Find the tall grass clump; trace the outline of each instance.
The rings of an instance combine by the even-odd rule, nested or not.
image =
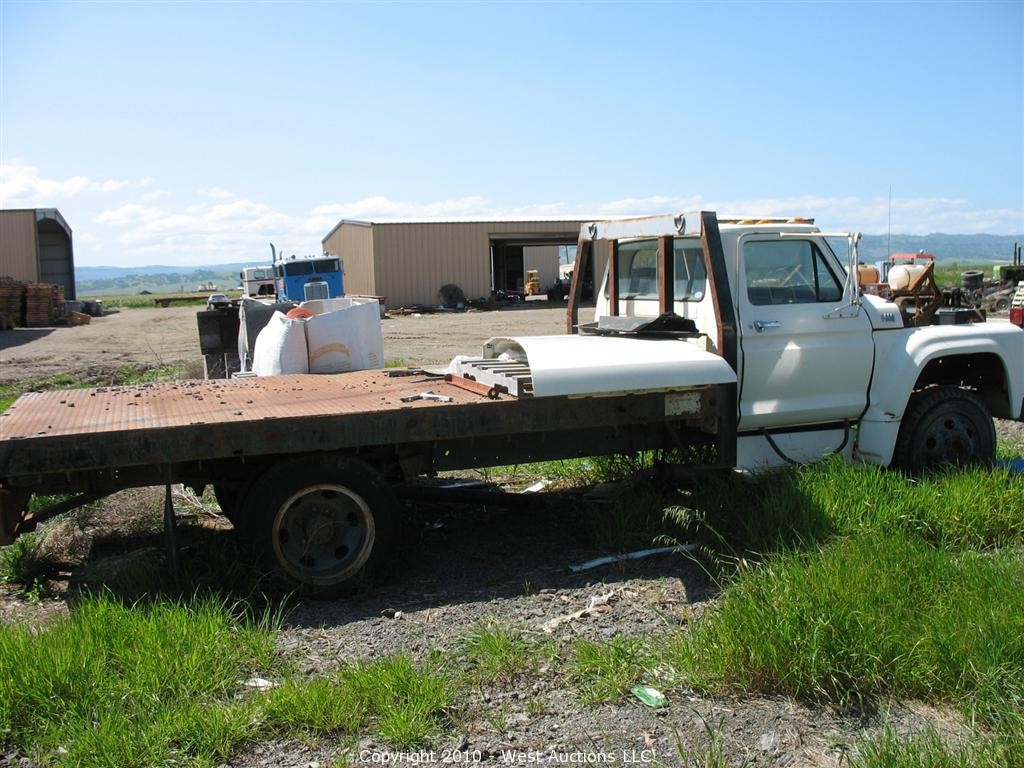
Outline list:
[[[903,531],[939,546],[983,549],[1024,543],[1024,486],[1019,476],[1005,469],[966,468],[933,474],[922,479],[911,479],[901,474],[874,467],[854,465],[835,459],[813,467],[803,468],[797,473],[796,484],[809,503],[820,510],[838,532],[852,534],[865,530]]]
[[[440,731],[447,719],[447,713],[452,704],[454,691],[452,681],[441,669],[420,668],[407,656],[399,655],[392,658],[342,668],[339,673],[339,682],[342,687],[347,688],[380,738],[397,748],[404,749],[424,746]]]
[[[514,628],[500,625],[493,621],[483,621],[472,628],[462,642],[461,650],[471,667],[471,677],[479,683],[510,683],[523,673],[535,670],[544,656],[552,657],[554,652],[551,644]]]
[[[607,642],[597,643],[587,640],[579,640],[575,645],[571,668],[571,676],[577,683],[583,703],[614,701],[623,698],[631,687],[642,679],[646,671],[655,665],[654,647],[640,638],[615,638]]]
[[[324,735],[354,736],[364,730],[372,730],[381,740],[398,749],[416,748],[427,744],[442,731],[447,722],[455,688],[454,681],[438,667],[416,665],[408,656],[400,655],[371,662],[343,666],[335,675],[302,680],[288,679],[253,703],[253,717],[259,720],[261,728],[277,735],[299,738],[313,738]]]
[[[849,768],[1011,768],[1019,765],[1003,747],[997,739],[983,735],[976,735],[972,738],[953,741],[946,741],[934,731],[929,731],[907,738],[901,738],[889,727],[880,738],[864,742],[849,759]]]
[[[938,699],[961,699],[987,688],[997,699],[1011,681],[1024,678],[1024,570],[1019,552],[984,554],[937,549],[903,535],[874,533],[837,540],[820,550],[772,556],[761,566],[742,569],[722,597],[720,608],[676,643],[668,655],[687,681],[701,687],[725,687],[787,693],[799,698],[852,703],[881,694]]]
[[[687,535],[695,537],[722,552],[734,555],[812,548],[837,535],[857,535],[874,531],[889,533],[901,532],[939,546],[984,549],[1024,544],[1024,486],[1016,474],[1004,469],[966,469],[915,479],[878,467],[850,464],[836,457],[814,465],[759,476],[751,480],[715,476],[700,484],[668,511],[670,519]]]
[[[237,619],[225,604],[209,599],[198,599],[189,604],[157,603],[128,606],[104,597],[87,598],[70,613],[37,630],[21,625],[0,626],[0,738],[45,762],[66,765],[161,765],[183,750],[192,758],[225,758],[232,745],[249,736],[253,721],[241,710],[222,706],[239,687],[239,681],[272,664],[274,641],[269,619],[252,622]]]

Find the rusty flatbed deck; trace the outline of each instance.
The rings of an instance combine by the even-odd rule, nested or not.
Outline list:
[[[596,408],[592,399],[550,398],[518,399],[504,394],[493,400],[437,379],[418,375],[391,377],[383,371],[364,371],[346,374],[287,376],[247,379],[180,382],[25,394],[0,417],[0,486],[40,487],[61,479],[69,487],[128,484],[129,480],[116,474],[133,467],[161,467],[315,451],[361,449],[376,446],[419,446],[433,468],[496,464],[510,441],[518,440],[527,447],[517,453],[532,457],[593,453],[603,439],[613,439],[620,450],[648,448],[662,439],[646,436],[651,424],[667,422],[666,393],[604,397]],[[400,398],[426,391],[449,396],[450,402],[423,400],[404,402]],[[679,419],[698,418],[709,411],[709,403],[703,400],[692,414],[675,414]],[[84,483],[83,472],[104,475]],[[577,450],[566,440],[580,442]]]
[[[25,394],[0,416],[0,440],[15,440],[98,433],[123,433],[151,429],[169,429],[200,425],[252,423],[267,420],[434,407],[481,401],[481,396],[453,386],[442,379],[414,376],[389,377],[383,371],[361,371],[335,375],[303,375],[225,380],[194,380],[142,385],[118,386]],[[403,403],[400,398],[429,390],[452,398],[452,403],[424,400]]]

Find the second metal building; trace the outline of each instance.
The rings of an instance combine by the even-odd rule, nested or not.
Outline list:
[[[548,287],[557,279],[560,258],[571,262],[583,220],[571,219],[437,220],[358,220],[342,219],[322,241],[324,252],[341,258],[344,263],[346,293],[386,296],[389,307],[438,304],[438,288],[450,282],[459,285],[468,298],[487,297],[492,289],[517,290],[524,288],[526,270],[537,269],[543,286]],[[603,254],[599,252],[593,268],[598,276],[603,268]]]

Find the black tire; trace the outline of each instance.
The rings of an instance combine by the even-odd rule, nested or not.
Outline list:
[[[357,582],[362,575],[376,566],[386,552],[392,537],[397,500],[391,487],[377,471],[367,464],[351,457],[337,454],[314,454],[281,460],[257,477],[247,489],[238,520],[240,537],[269,565],[276,568],[289,580],[311,594],[333,594]]]
[[[223,515],[234,525],[237,527],[237,521],[240,503],[244,490],[242,484],[230,482],[218,482],[213,484],[214,495]]]
[[[975,392],[954,386],[943,386],[925,390],[912,396],[904,416],[895,448],[893,465],[912,475],[919,475],[925,472],[950,466],[991,465],[995,459],[996,435],[992,418],[982,398]]]

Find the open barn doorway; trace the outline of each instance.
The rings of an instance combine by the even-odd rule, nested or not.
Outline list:
[[[528,291],[535,295],[558,294],[563,281],[567,292],[568,284],[560,269],[560,260],[569,248],[574,250],[577,240],[575,232],[566,234],[494,236],[490,239],[491,265],[491,292],[505,292],[525,295]]]

